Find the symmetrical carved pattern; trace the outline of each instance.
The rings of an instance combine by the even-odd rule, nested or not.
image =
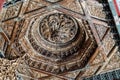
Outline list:
[[[52,62],[53,63],[49,62],[50,64],[47,63],[42,61],[40,62],[37,61],[33,59],[29,56],[27,56],[26,54],[25,59],[26,64],[30,66],[31,67],[42,70],[50,72],[55,74],[62,73],[67,71],[71,71],[76,69],[79,68],[83,68],[86,64],[88,62],[89,58],[92,54],[93,53],[96,46],[94,45],[92,44],[94,43],[89,42],[89,44],[86,43],[90,48],[87,50],[82,51],[81,54],[80,53],[78,58],[74,57],[76,58],[74,62],[74,58],[73,60],[71,59],[69,63],[69,61],[65,61],[61,63],[63,64],[59,63],[57,65]],[[84,48],[85,47],[81,48],[84,49]],[[92,52],[89,52],[90,51]]]
[[[65,43],[73,39],[77,33],[78,27],[77,22],[71,17],[67,15],[58,13],[56,14],[57,13],[46,16],[44,19],[42,19],[40,23],[40,28],[39,26],[40,30],[40,33],[43,38],[50,42],[55,43],[55,44],[60,43],[60,44]]]
[[[82,22],[82,20],[79,22],[75,19],[69,15],[61,13],[54,13],[46,15],[45,15],[42,17],[35,18],[31,19],[29,26],[28,31],[26,34],[26,38],[23,38],[22,41],[24,43],[20,43],[26,48],[28,54],[26,55],[25,60],[26,64],[33,68],[46,71],[49,72],[54,73],[56,74],[65,72],[74,70],[80,68],[81,68],[86,65],[86,64],[93,53],[96,47],[96,44],[92,38],[92,37],[87,36],[87,39],[86,37],[87,33],[85,34],[83,27],[85,28],[86,27]],[[68,29],[68,31],[67,35],[71,33],[71,30],[69,32],[69,28],[70,29],[74,30],[73,27],[74,26],[76,32],[74,32],[73,38],[69,38],[69,40],[64,42],[52,41],[47,40],[48,37],[45,38],[45,35],[41,35],[47,30],[49,34],[50,33],[55,30],[57,29],[59,31],[61,27],[64,27]],[[60,25],[61,19],[63,20],[63,25]],[[89,33],[90,34],[92,34],[87,31],[87,30],[85,31]],[[60,35],[56,35],[59,37],[60,37]],[[36,58],[35,60],[35,56],[37,56]],[[68,24],[69,26],[69,27],[67,26]],[[51,30],[50,32],[48,31]],[[83,45],[80,44],[82,43]],[[50,22],[49,20],[50,18]],[[51,37],[51,34],[50,35]]]
[[[7,8],[6,13],[4,19],[5,20],[17,17],[19,13],[22,3],[21,2],[14,5]]]
[[[96,0],[24,0],[26,1],[20,0],[12,0],[4,10],[3,14],[5,14],[1,20],[3,19],[2,24],[1,24],[4,34],[8,35],[8,39],[5,35],[4,37],[10,44],[6,43],[5,44],[7,44],[7,51],[6,49],[4,50],[5,54],[5,58],[12,59],[18,59],[18,62],[22,60],[24,64],[20,63],[19,68],[15,70],[18,74],[21,73],[20,76],[21,78],[28,77],[24,79],[27,80],[31,79],[30,80],[35,78],[35,79],[39,78],[39,80],[44,80],[40,77],[47,78],[49,78],[49,80],[54,80],[52,79],[58,80],[57,76],[64,77],[71,77],[79,79],[80,76],[84,77],[94,75],[98,70],[102,68],[104,60],[107,59],[107,54],[111,53],[115,44],[115,43],[109,30],[106,26],[107,25],[106,16],[103,9],[103,5]],[[118,55],[114,55],[114,56],[109,63],[109,65],[105,67],[105,71],[115,68],[119,68],[119,62],[120,63]],[[4,78],[2,77],[1,76],[4,75],[9,75],[14,73],[15,69],[13,69],[12,73],[8,74],[6,70],[1,71],[3,69],[0,69],[0,73],[0,80]],[[4,47],[4,40],[0,39],[0,45],[1,49]],[[42,72],[44,72],[44,76],[40,76]],[[13,5],[10,4],[14,4],[12,2],[17,2]],[[115,66],[115,67],[112,66],[113,62]],[[4,76],[5,78],[4,79],[7,80],[6,76]],[[0,67],[4,65],[1,65],[1,63],[0,62]],[[114,63],[114,62],[118,62],[118,64]],[[57,75],[54,78],[53,75]],[[13,76],[11,80],[14,80]],[[69,72],[69,71],[73,71],[74,72]],[[23,2],[23,6],[22,4],[21,2]],[[5,64],[7,64],[6,61]]]
[[[84,40],[85,39],[85,35],[83,29],[80,29],[80,32],[78,27],[78,30],[77,29],[78,26],[76,22],[75,24],[75,21],[73,22],[70,17],[68,18],[67,18],[64,16],[65,14],[64,15],[59,13],[59,15],[57,12],[56,14],[52,14],[53,16],[50,16],[50,20],[48,24],[48,22],[44,23],[40,23],[40,26],[39,27],[41,28],[42,34],[45,33],[45,35],[41,35],[44,36],[44,40],[40,35],[37,36],[40,36],[40,44],[38,46],[38,44],[37,43],[34,36],[32,36],[36,34],[33,34],[31,30],[33,30],[35,28],[33,26],[33,29],[32,28],[32,27],[34,23],[34,21],[31,26],[28,34],[28,38],[33,48],[41,54],[45,56],[50,57],[57,59],[61,59],[66,57],[64,56],[69,56],[78,52],[81,46],[81,44]],[[62,37],[65,33],[67,34],[66,35],[64,36],[68,35],[71,35],[71,32],[73,36],[72,39],[73,40],[68,43],[66,43],[70,40],[68,40],[64,42],[62,40],[62,44],[58,44],[57,45],[58,41],[52,40],[48,42],[47,43],[45,39],[50,38],[56,34],[55,32],[54,34],[52,33],[54,30],[54,28],[58,29],[56,28],[60,27],[61,27],[61,30],[63,26],[64,27],[70,29],[72,29],[72,31],[70,30],[70,33],[69,30],[68,31],[69,32],[67,33],[66,32],[67,32],[67,30],[62,36],[61,34],[57,35],[58,37]],[[54,16],[55,18],[61,17],[62,18],[64,22],[63,22],[61,26],[57,26],[61,23],[57,23],[57,20],[54,20]],[[52,31],[50,33],[49,29],[50,27]],[[49,36],[46,36],[46,32],[47,30],[48,32],[47,31],[48,35]],[[54,27],[53,23],[56,24],[58,24]],[[66,20],[68,20],[68,21],[69,22],[64,21],[64,18]],[[41,44],[43,44],[44,42],[44,46],[43,47]],[[41,20],[44,22],[47,20]],[[76,29],[73,29],[73,25],[74,27]],[[43,30],[45,29],[46,31],[42,31]],[[77,34],[78,32],[79,30],[79,34]],[[72,37],[68,37],[68,39],[70,38]],[[66,22],[67,24],[67,25],[65,24]],[[58,30],[59,32],[60,28]],[[59,39],[58,39],[59,41],[61,40]],[[71,42],[72,44],[72,45],[70,44]],[[67,19],[71,19],[69,20]],[[69,28],[68,27],[69,24]],[[37,32],[36,30],[35,32]],[[78,35],[78,39],[77,37]],[[48,46],[48,50],[47,48]],[[59,19],[58,20],[59,22]],[[76,33],[73,33],[74,32]],[[39,46],[40,45],[41,45],[41,46]]]

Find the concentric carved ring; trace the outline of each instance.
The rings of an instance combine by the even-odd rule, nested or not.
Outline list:
[[[66,57],[74,54],[79,52],[79,48],[80,49],[82,44],[85,40],[85,34],[84,30],[82,26],[82,24],[77,22],[78,21],[71,16],[66,14],[60,13],[52,13],[54,14],[45,15],[45,17],[37,18],[31,22],[30,28],[29,29],[28,38],[30,43],[35,50],[43,56],[49,57],[53,59],[56,59],[57,61],[61,60]],[[80,26],[79,24],[80,24],[81,24]]]
[[[41,20],[40,23],[39,29],[41,37],[43,37],[43,39],[49,42],[57,44],[62,44],[66,43],[70,41],[74,38],[77,33],[78,27],[77,23],[74,18],[71,17],[65,14],[59,13],[56,13],[48,15]]]

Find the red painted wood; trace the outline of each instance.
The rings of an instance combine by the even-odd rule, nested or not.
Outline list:
[[[114,0],[114,3],[118,16],[120,16],[120,10],[118,6],[120,6],[120,5],[117,4],[117,0]],[[118,1],[120,2],[120,0]],[[120,4],[120,3],[119,3],[119,4]]]
[[[0,11],[2,9],[3,5],[3,4],[5,0],[0,0]]]

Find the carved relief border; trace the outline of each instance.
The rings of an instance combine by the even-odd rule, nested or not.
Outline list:
[[[91,51],[91,48],[93,49],[93,52],[95,47],[95,46],[93,47],[93,45],[92,44],[94,44],[92,43],[91,46],[88,47],[91,47],[91,48],[89,48],[88,52],[85,53],[84,55],[86,56],[83,57],[80,60],[78,59],[74,61],[74,60],[70,63],[69,62],[65,62],[64,64],[58,64],[59,66],[56,66],[56,65],[50,65],[46,63],[41,61],[41,62],[39,62],[34,59],[31,58],[31,57],[26,55],[25,60],[27,65],[28,65],[33,68],[40,69],[40,70],[43,70],[48,72],[50,72],[55,74],[58,74],[58,73],[60,74],[60,73],[67,72],[67,71],[72,71],[72,70],[75,70],[79,68],[83,68],[86,64],[88,62],[89,58],[91,56],[91,54],[94,53]],[[89,52],[89,49],[91,52]]]
[[[16,18],[17,17],[18,17],[20,11],[23,3],[21,2],[19,2],[13,5],[11,5],[7,8],[3,21],[4,21]]]
[[[37,54],[33,54],[33,56],[32,55],[28,53],[27,55],[29,56],[25,59],[25,60],[27,64],[31,67],[39,69],[46,71],[48,70],[48,72],[56,73],[60,73],[70,71],[74,69],[81,68],[86,65],[86,64],[91,56],[93,54],[95,47],[96,49],[96,45],[94,41],[95,40],[92,40],[88,38],[88,43],[87,41],[85,45],[88,45],[89,46],[87,50],[87,48],[80,53],[85,56],[80,59],[81,56],[80,56],[76,58],[76,56],[73,58],[74,59],[69,61],[69,59],[71,59],[70,57],[67,61],[65,60],[64,59],[62,63],[64,64],[58,63],[58,67],[56,68],[52,68],[52,65],[51,68],[48,63],[47,65],[48,62],[42,61],[44,60],[44,58],[41,62],[39,57],[39,61],[38,62],[37,57],[35,58],[31,58],[34,57],[34,55],[35,55]],[[35,50],[29,49],[31,53],[34,53],[33,51]],[[72,68],[77,65],[78,67]],[[25,44],[28,43],[27,40]],[[53,62],[51,63],[57,65],[55,64],[57,63],[53,63]],[[69,62],[74,62],[72,64]],[[34,23],[35,22],[31,23],[34,24]],[[86,53],[83,52],[87,51],[86,52]],[[31,59],[30,60],[30,61],[27,60]],[[49,71],[49,67],[50,67],[50,69]],[[84,45],[84,47],[83,50],[85,47]],[[42,64],[42,69],[41,67]],[[90,32],[89,34],[91,34]],[[93,51],[91,51],[92,49]],[[49,62],[50,63],[52,62]],[[40,66],[37,66],[38,65]],[[81,65],[83,66],[80,66]]]
[[[39,47],[39,46],[36,42],[32,34],[31,35],[31,30],[34,30],[30,28],[33,26],[34,22],[32,22],[32,23],[29,30],[28,35],[29,42],[30,42],[33,48],[37,51],[39,51],[37,52],[45,56],[57,59],[58,57],[58,59],[61,58],[61,59],[66,57],[64,56],[68,56],[70,54],[77,53],[80,48],[81,44],[81,43],[75,46],[71,49],[68,51],[66,51],[57,55],[51,52],[47,51],[43,48]],[[81,35],[83,36],[80,37],[84,39],[85,36]]]

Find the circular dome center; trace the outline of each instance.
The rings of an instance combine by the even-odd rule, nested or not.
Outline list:
[[[57,44],[58,43],[64,43],[68,42],[74,38],[77,33],[78,27],[76,20],[70,16],[65,14],[59,13],[53,13],[55,14],[51,14],[44,17],[40,22],[39,31],[40,31],[40,35],[41,35],[43,39],[47,40],[49,42]]]

